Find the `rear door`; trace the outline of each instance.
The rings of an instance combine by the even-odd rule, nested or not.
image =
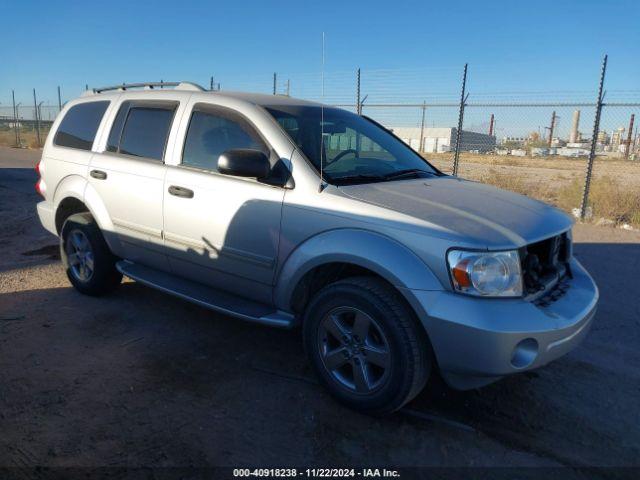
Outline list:
[[[122,101],[108,137],[105,151],[94,156],[89,169],[89,181],[103,201],[120,242],[118,255],[130,260],[164,270],[168,270],[168,264],[163,251],[162,231],[163,227],[163,185],[166,168],[164,161],[174,120],[180,112],[180,102],[156,99]]]

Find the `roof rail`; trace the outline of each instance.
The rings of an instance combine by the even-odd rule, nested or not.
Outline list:
[[[199,85],[191,82],[164,82],[150,82],[122,84],[107,87],[93,88],[92,92],[97,94],[102,92],[118,90],[125,91],[134,88],[141,88],[150,89],[170,87],[174,87],[175,90],[198,91],[205,91],[205,89]]]

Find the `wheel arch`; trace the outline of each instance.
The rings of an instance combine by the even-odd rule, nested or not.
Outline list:
[[[421,314],[416,308],[416,300],[410,290],[441,290],[442,286],[429,267],[409,249],[397,241],[379,233],[357,229],[338,229],[321,233],[308,239],[296,248],[285,261],[279,271],[274,291],[274,302],[279,309],[298,313],[306,304],[312,294],[327,283],[350,276],[367,275],[379,277],[394,288],[404,297],[416,314]]]
[[[70,175],[60,181],[55,191],[53,202],[54,206],[56,231],[60,234],[64,220],[74,213],[89,212],[97,223],[109,248],[113,251],[117,251],[118,240],[115,234],[113,225],[105,205],[97,192],[86,179],[79,175]]]

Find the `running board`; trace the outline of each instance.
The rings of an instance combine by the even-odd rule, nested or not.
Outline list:
[[[266,305],[225,292],[220,291],[207,286],[148,267],[124,260],[116,263],[116,268],[124,275],[140,283],[170,294],[212,310],[249,321],[260,323],[279,328],[291,328],[294,324],[294,316],[288,313],[274,309]]]

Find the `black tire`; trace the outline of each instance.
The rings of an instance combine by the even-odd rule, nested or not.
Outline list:
[[[90,213],[79,213],[70,216],[65,220],[60,233],[60,248],[61,258],[70,282],[81,293],[92,296],[99,296],[111,292],[121,283],[122,275],[115,267],[116,258],[109,249],[98,226]],[[79,250],[74,247],[73,240],[78,238],[87,240],[90,257],[85,251],[83,255],[85,268],[79,267],[78,254]],[[93,266],[89,275],[89,257]]]
[[[303,333],[305,349],[320,380],[336,399],[349,407],[362,412],[375,415],[388,414],[399,409],[418,394],[424,387],[429,377],[433,362],[432,351],[427,335],[411,310],[395,289],[383,281],[373,277],[355,277],[342,280],[325,287],[312,298],[306,309],[303,322]],[[354,340],[347,335],[339,342],[333,330],[337,317],[338,333],[349,329],[350,315],[354,315],[350,336],[358,329],[356,322],[369,323],[367,337]],[[347,362],[333,370],[326,365],[337,366],[343,361]],[[341,359],[337,353],[342,353],[346,359]]]

